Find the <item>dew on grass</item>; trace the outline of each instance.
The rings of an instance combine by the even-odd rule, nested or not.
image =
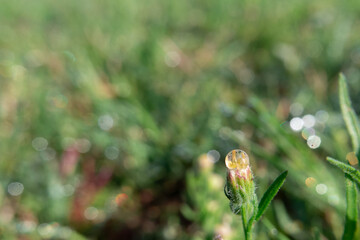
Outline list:
[[[249,167],[249,158],[245,151],[237,149],[238,150],[233,150],[226,155],[225,161],[226,167],[231,170],[232,169],[245,169],[248,165]]]
[[[311,136],[307,139],[307,144],[310,148],[315,149],[319,147],[321,143],[321,138],[319,136],[313,135]]]

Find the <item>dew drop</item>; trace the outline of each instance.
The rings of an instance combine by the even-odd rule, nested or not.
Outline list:
[[[249,158],[245,151],[244,151],[237,149],[238,150],[233,150],[226,155],[225,161],[226,167],[231,170],[236,168],[239,169],[243,169],[249,166]]]

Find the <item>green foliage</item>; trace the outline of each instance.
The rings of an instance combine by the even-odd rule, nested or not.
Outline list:
[[[257,222],[264,213],[266,209],[276,195],[279,190],[284,183],[287,176],[288,171],[285,171],[279,175],[269,187],[264,194],[260,201],[258,208],[258,211],[255,219]]]
[[[327,161],[333,165],[337,167],[342,170],[342,171],[350,176],[352,180],[360,184],[360,171],[349,165],[339,161],[330,157],[326,157]]]
[[[352,178],[347,174],[345,175],[346,179],[346,205],[347,203],[346,217],[344,229],[343,240],[350,240],[354,239],[355,234],[357,225],[358,213],[358,209],[357,205],[358,195],[355,182],[353,182]]]
[[[351,137],[352,142],[354,151],[357,154],[359,154],[360,142],[360,123],[358,118],[355,113],[354,109],[352,108],[347,85],[345,76],[342,74],[340,74],[339,81],[339,96],[341,111],[342,111],[342,115],[346,124],[347,129]]]
[[[346,180],[345,182],[346,186],[346,213],[344,231],[342,239],[346,240],[350,240],[354,239],[357,226],[358,212],[357,199],[358,201],[356,183],[360,185],[360,172],[355,168],[330,157],[327,157],[327,160],[332,164],[344,171]],[[360,143],[360,126],[359,121],[351,105],[351,103],[345,77],[343,74],[340,74],[339,81],[339,97],[341,109],[343,118],[346,124],[347,129],[351,137],[353,148],[355,153],[359,153]]]
[[[212,171],[223,179],[223,156],[231,149],[242,147],[250,154],[256,175],[257,191],[265,192],[269,183],[285,170],[291,172],[278,200],[286,214],[278,214],[269,207],[261,218],[269,224],[260,222],[254,230],[257,239],[310,239],[313,228],[317,227],[325,239],[341,239],[343,226],[340,222],[346,211],[343,176],[323,160],[328,155],[341,160],[350,149],[344,124],[337,108],[336,76],[340,70],[346,74],[354,108],[358,112],[360,91],[355,80],[360,79],[358,42],[360,26],[357,22],[360,10],[360,1],[321,0],[317,1],[208,0],[182,1],[153,0],[55,1],[1,1],[0,15],[0,239],[46,239],[63,238],[55,233],[68,232],[75,239],[213,239],[213,234],[231,232],[229,239],[238,239],[243,233],[234,216],[230,215],[228,203],[221,190],[210,187],[211,174],[197,175],[197,157],[213,148],[220,152],[220,161],[214,163]],[[316,121],[316,133],[323,141],[318,149],[310,149],[301,135],[291,130],[288,123],[293,118],[315,113],[320,110],[326,111],[329,117],[326,122]],[[23,191],[19,196],[8,190],[10,183],[23,183]],[[294,103],[300,104],[304,110],[296,117],[290,110]],[[327,193],[319,194],[315,188],[326,183]],[[308,187],[304,181],[310,177],[317,181]],[[115,204],[118,194],[123,197]]]

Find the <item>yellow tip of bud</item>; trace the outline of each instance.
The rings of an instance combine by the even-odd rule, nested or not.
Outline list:
[[[227,168],[231,170],[233,169],[237,169],[241,170],[247,168],[249,165],[249,158],[245,151],[237,149],[236,150],[232,150],[232,151],[228,153],[225,159],[225,163]]]

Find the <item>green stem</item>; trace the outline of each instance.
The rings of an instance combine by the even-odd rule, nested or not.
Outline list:
[[[247,212],[246,205],[248,204],[242,204],[241,208],[242,220],[243,227],[245,238],[245,240],[248,240],[247,235],[248,235],[247,232]]]
[[[245,238],[245,240],[252,240],[252,231],[253,223],[254,223],[257,212],[257,201],[255,200],[250,203],[251,202],[244,203],[241,208],[242,214],[243,226]],[[250,214],[252,214],[251,218],[249,219]]]

